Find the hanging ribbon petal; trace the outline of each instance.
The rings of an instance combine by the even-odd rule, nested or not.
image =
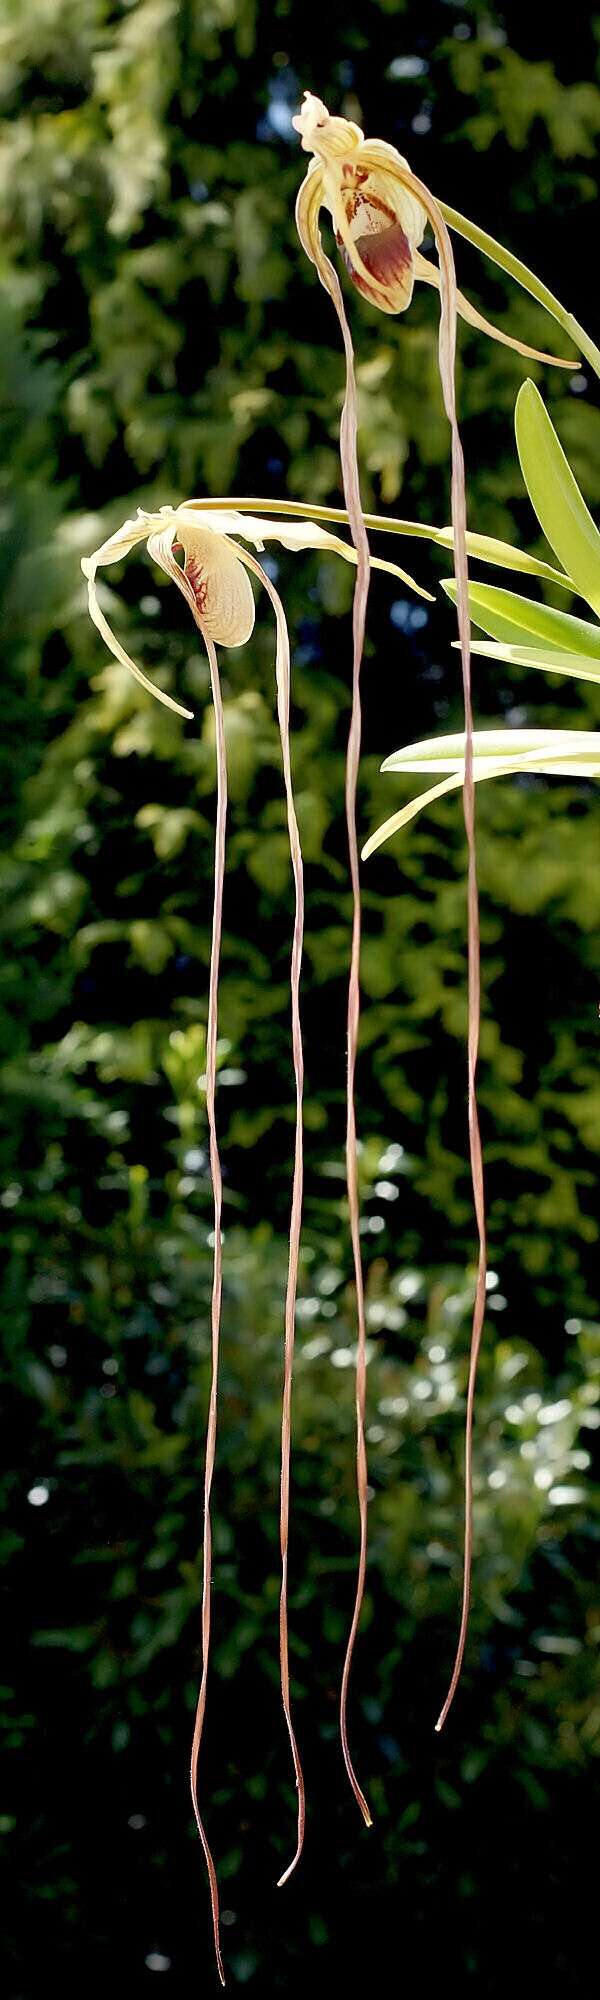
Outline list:
[[[111,538],[91,557],[82,559],[82,569],[86,577],[88,586],[88,605],[91,618],[112,655],[119,663],[127,668],[138,682],[163,705],[186,719],[191,719],[192,713],[150,680],[124,649],[114,633],[99,605],[96,584],[96,569],[99,564],[106,564],[123,556],[139,541],[147,537],[147,516],[143,525],[129,533],[134,527],[134,523],[127,523],[119,533]]]
[[[567,369],[572,373],[575,365],[573,361],[558,357],[549,353],[535,348],[510,335],[485,318],[459,290],[457,294],[457,306],[459,314],[464,321],[496,342],[505,345],[526,358],[533,359],[545,364]],[[415,255],[415,276],[439,291],[440,285],[439,270],[417,251]]]

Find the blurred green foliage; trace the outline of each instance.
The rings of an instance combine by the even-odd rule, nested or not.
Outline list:
[[[36,1994],[51,1965],[64,1993],[104,1993],[107,1976],[137,1996],[161,1970],[179,1995],[211,1980],[206,1889],[186,1796],[186,1761],[198,1670],[202,1446],[207,1393],[211,1207],[201,1078],[210,928],[214,764],[207,667],[177,596],[136,557],[111,584],[113,615],[131,650],[196,708],[197,724],[182,726],[109,664],[86,618],[78,558],[137,506],[226,491],[337,500],[342,366],[334,318],[295,242],[292,205],[302,168],[289,118],[304,84],[398,144],[433,187],[510,242],[595,332],[589,238],[600,105],[596,27],[580,9],[579,33],[540,7],[363,2],[345,19],[279,0],[189,0],[6,2],[1,31],[4,93],[0,580],[4,616],[2,958],[6,1554],[25,1615],[9,1627],[4,1695],[13,1765],[2,1826],[9,1855],[10,2000]],[[351,1272],[343,1196],[344,1032],[349,913],[343,818],[343,751],[349,704],[351,579],[333,559],[276,557],[294,640],[294,769],[306,856],[307,1201],[299,1323],[291,1561],[292,1663],[311,1809],[306,1867],[282,1897],[269,1890],[288,1854],[294,1813],[277,1682],[277,1487],[282,1318],[293,1118],[287,984],[292,908],[274,695],[274,636],[265,602],[250,646],[222,657],[232,792],[221,1007],[220,1126],[227,1173],[223,1377],[215,1501],[214,1656],[201,1782],[223,1885],[231,1981],[265,1994],[364,1984],[391,1962],[422,1984],[446,1971],[494,1996],[516,1972],[579,1994],[585,1960],[587,1839],[578,1788],[599,1746],[594,1579],[598,1532],[590,1465],[598,1421],[600,1347],[593,1293],[597,1238],[597,804],[591,787],[529,781],[488,788],[478,807],[485,1001],[480,1082],[494,1273],[478,1404],[476,1599],[464,1692],[441,1744],[431,1734],[455,1639],[460,1572],[462,1427],[474,1231],[466,1166],[464,860],[459,803],[448,802],[366,872],[360,1118],[370,1341],[369,1438],[373,1495],[369,1592],[352,1685],[355,1750],[378,1820],[366,1841],[341,1778],[336,1703],[355,1563]],[[406,319],[384,321],[354,299],[365,501],[440,522],[448,518],[448,442],[436,375],[435,301],[420,293]],[[375,825],[393,792],[378,763],[397,743],[461,723],[450,610],[440,597],[430,615],[374,578],[366,665],[362,824]],[[531,525],[511,435],[520,363],[461,329],[460,394],[473,526],[517,540]],[[599,693],[477,663],[478,718],[596,724]],[[584,381],[535,372],[590,503],[600,498],[600,419]],[[549,340],[536,308],[460,248],[460,280],[524,338]],[[421,549],[419,575],[434,588],[446,565]]]

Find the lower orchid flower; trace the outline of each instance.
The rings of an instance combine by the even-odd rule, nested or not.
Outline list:
[[[87,580],[89,614],[116,659],[130,670],[143,687],[164,705],[190,720],[192,712],[148,679],[111,630],[99,603],[96,585],[97,570],[124,558],[136,545],[145,542],[150,555],[180,588],[207,643],[236,647],[245,644],[252,634],[255,618],[254,598],[247,571],[257,575],[273,601],[279,601],[267,575],[247,550],[238,547],[237,537],[253,543],[260,551],[269,539],[297,552],[312,549],[336,553],[355,566],[355,549],[311,519],[272,520],[237,511],[235,500],[203,502],[191,500],[175,508],[167,506],[152,514],[139,510],[135,519],[127,521],[90,556],[82,559],[82,569]],[[420,596],[431,596],[406,571],[395,564],[377,559],[374,566],[396,576]]]
[[[280,1659],[282,1698],[293,1761],[298,1798],[296,1851],[281,1880],[286,1880],[300,1858],[304,1837],[305,1787],[291,1711],[289,1676],[287,1595],[294,1335],[303,1192],[303,1051],[299,1000],[304,918],[303,863],[293,793],[290,742],[290,649],[282,602],[267,572],[237,538],[242,537],[260,549],[270,539],[294,550],[323,550],[356,564],[354,548],[312,520],[272,520],[238,512],[232,502],[209,504],[191,501],[153,513],[138,512],[81,563],[88,583],[89,612],[111,653],[158,701],[188,719],[192,712],[147,678],[116,637],[99,602],[96,573],[144,542],[151,557],[178,586],[204,639],[209,661],[216,730],[217,795],[214,898],[207,1023],[206,1096],[214,1206],[214,1253],[211,1319],[212,1360],[205,1463],[202,1610],[202,1668],[192,1745],[190,1775],[194,1811],[208,1870],[216,1959],[222,1983],[224,1974],[220,1943],[218,1887],[215,1866],[197,1800],[198,1761],[206,1707],[211,1627],[211,1494],[217,1442],[217,1399],[222,1291],[222,1182],[216,1119],[218,989],[225,862],[227,775],[224,718],[216,646],[241,647],[251,636],[256,617],[250,573],[262,583],[275,610],[277,701],[292,869],[295,887],[295,914],[291,962],[291,1019],[296,1101],[295,1146],[285,1310],[285,1334],[282,1409],[280,1535],[282,1573],[280,1600]],[[429,597],[397,564],[380,560],[376,566],[396,576],[420,594]]]

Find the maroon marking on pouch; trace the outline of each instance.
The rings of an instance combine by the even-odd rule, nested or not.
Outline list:
[[[409,242],[399,223],[395,221],[391,226],[380,231],[360,236],[355,239],[355,248],[369,275],[385,286],[403,279],[412,266],[412,255]],[[350,255],[338,234],[337,241],[350,275],[356,284],[361,288],[362,274],[356,271]]]
[[[206,610],[208,591],[208,580],[202,573],[198,558],[186,556],[181,542],[173,542],[172,547],[172,554],[184,553],[184,575],[191,588],[199,615],[204,614]]]

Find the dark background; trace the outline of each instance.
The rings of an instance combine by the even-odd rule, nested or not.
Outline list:
[[[79,559],[138,506],[227,491],[339,502],[338,434],[343,378],[336,320],[295,238],[292,206],[305,163],[289,121],[304,86],[397,145],[432,187],[519,252],[597,336],[598,27],[581,7],[358,3],[351,10],[246,0],[7,3],[3,12],[2,590],[3,1098],[5,1549],[11,1591],[2,1674],[10,1759],[3,1806],[10,2000],[163,1988],[180,1996],[214,1991],[207,1893],[185,1775],[198,1674],[202,1456],[207,1393],[211,1206],[201,1074],[210,934],[214,764],[206,662],[181,602],[143,557],[110,576],[114,616],[132,653],[196,708],[197,723],[180,724],[109,662],[85,614]],[[600,890],[594,788],[533,780],[481,788],[478,801],[484,985],[480,1097],[488,1179],[492,1285],[478,1400],[475,1598],[464,1683],[442,1740],[432,1733],[455,1647],[460,1579],[462,1440],[474,1235],[466,1161],[464,843],[459,799],[446,800],[364,870],[365,930],[359,1107],[369,1319],[370,1569],[351,1697],[351,1736],[376,1823],[366,1835],[343,1777],[336,1710],[356,1559],[352,1286],[343,1183],[345,995],[350,919],[343,814],[343,757],[349,705],[351,572],[331,558],[276,555],[294,642],[294,768],[306,855],[307,1195],[299,1316],[291,1556],[292,1681],[310,1804],[305,1862],[286,1891],[272,1886],[291,1852],[295,1807],[277,1685],[278,1451],[283,1297],[293,1129],[287,983],[292,910],[274,701],[272,615],[263,599],[251,644],[222,656],[232,791],[222,984],[220,1124],[227,1180],[221,1417],[215,1491],[214,1648],[200,1786],[222,1886],[229,1981],[258,1994],[429,1989],[442,1978],[494,1997],[519,1980],[565,1996],[583,1992],[594,1909],[588,1810],[598,1741],[596,1435],[600,1330],[593,1320],[600,1098],[596,1064]],[[436,375],[436,300],[419,289],[407,317],[385,320],[353,297],[365,503],[442,524],[448,519],[448,438]],[[376,824],[406,793],[378,764],[400,742],[462,724],[451,610],[440,592],[430,612],[381,576],[373,580],[366,661],[361,829]],[[511,412],[527,364],[462,329],[458,383],[473,526],[537,547],[516,457]],[[479,719],[595,725],[598,690],[475,662]],[[595,383],[533,367],[590,505],[600,502],[600,421]],[[565,351],[558,328],[465,245],[457,245],[459,283],[520,337]],[[381,544],[435,590],[449,563],[421,543]]]

